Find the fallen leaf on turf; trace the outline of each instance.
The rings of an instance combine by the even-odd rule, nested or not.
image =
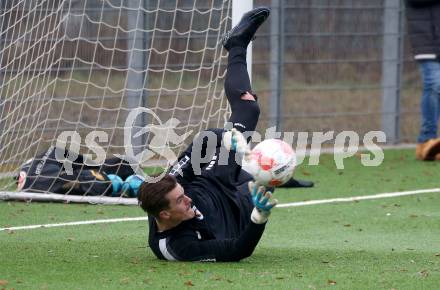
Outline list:
[[[351,224],[344,224],[344,227],[351,227]]]
[[[186,275],[190,275],[192,273],[184,270],[180,272],[179,273],[180,276]]]
[[[431,172],[427,171],[423,171],[423,173],[427,176],[433,176],[433,174]]]
[[[425,278],[429,276],[429,272],[427,270],[423,270],[418,273],[422,278]]]
[[[322,261],[322,263],[326,263],[325,264],[329,263],[329,261]]]
[[[336,285],[336,281],[332,280],[329,279],[327,282],[328,285]]]
[[[419,215],[412,214],[408,217],[413,218],[419,217],[417,216]]]
[[[138,257],[133,257],[131,261],[132,264],[139,264],[141,261],[142,260]]]
[[[300,172],[305,176],[309,176],[312,174],[310,172],[303,170]]]
[[[193,281],[187,281],[183,284],[187,286],[193,286],[195,285],[191,282]]]
[[[0,280],[0,286],[5,286],[9,283],[8,282],[7,280]]]
[[[434,255],[437,257],[440,257],[440,253],[438,253]]]

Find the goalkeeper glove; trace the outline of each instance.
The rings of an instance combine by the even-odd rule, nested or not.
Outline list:
[[[250,149],[245,137],[244,136],[241,132],[234,128],[232,128],[231,131],[226,131],[223,136],[223,143],[226,148],[226,149],[231,150],[247,155],[250,153]]]
[[[252,212],[251,217],[252,222],[257,224],[261,224],[265,223],[270,215],[272,208],[275,207],[278,201],[274,199],[270,201],[272,197],[272,193],[266,190],[264,186],[260,186],[255,182],[250,181],[248,184],[249,190],[251,194],[254,206],[255,206]]]
[[[126,178],[122,187],[123,192],[127,194],[130,197],[137,197],[138,191],[141,185],[144,180],[143,178],[137,175],[131,175]]]
[[[119,194],[123,186],[123,182],[121,178],[117,175],[111,174],[107,174],[108,179],[111,181],[112,187],[112,194],[110,194],[114,197],[119,196]]]

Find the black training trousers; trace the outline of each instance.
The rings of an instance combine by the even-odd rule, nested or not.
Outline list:
[[[252,93],[252,91],[249,76],[247,71],[246,56],[246,49],[239,47],[234,47],[229,51],[227,72],[226,74],[224,86],[226,95],[230,105],[232,113],[228,121],[234,125],[232,126],[241,132],[250,131],[254,131],[258,121],[260,110],[257,102],[250,100],[242,100],[241,96],[247,92]]]

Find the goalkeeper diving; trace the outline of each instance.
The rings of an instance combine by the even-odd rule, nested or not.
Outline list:
[[[216,135],[216,150],[208,151],[203,137],[196,139],[180,157],[178,161],[165,177],[155,183],[142,182],[137,196],[140,206],[149,216],[149,232],[148,243],[154,254],[160,259],[175,261],[238,261],[251,255],[261,238],[272,209],[277,203],[272,197],[272,193],[254,183],[251,175],[244,171],[236,161],[235,154],[243,156],[249,154],[249,147],[242,132],[255,130],[260,112],[256,96],[252,92],[246,64],[246,49],[260,25],[268,18],[270,12],[268,8],[263,7],[250,10],[233,29],[224,36],[222,44],[229,53],[227,71],[225,79],[225,92],[232,111],[229,121],[233,126],[232,130],[226,134],[224,129],[213,129],[208,131]],[[205,154],[209,154],[211,161],[202,165],[200,174],[195,174],[191,162],[191,155],[199,143]],[[227,164],[222,165],[219,156],[222,146],[227,147],[229,156]]]
[[[257,125],[260,111],[256,95],[252,93],[246,62],[246,51],[257,30],[270,14],[269,8],[261,7],[244,14],[240,22],[224,36],[222,44],[229,53],[227,71],[224,85],[226,95],[232,111],[229,121],[233,128],[229,131],[222,129],[212,129],[205,131],[214,135],[216,140],[214,148],[208,145],[202,133],[179,157],[176,163],[161,180],[155,183],[143,182],[139,176],[135,175],[128,163],[118,158],[108,158],[103,166],[87,166],[80,155],[73,161],[73,175],[66,174],[63,170],[63,164],[55,158],[56,147],[51,147],[45,152],[22,165],[17,181],[18,190],[25,191],[51,192],[65,194],[122,196],[137,197],[140,206],[149,215],[149,246],[159,259],[186,261],[238,261],[252,254],[263,233],[272,209],[276,204],[270,192],[254,183],[251,175],[244,170],[236,160],[236,154],[243,156],[249,154],[248,140],[241,133],[254,131]],[[195,174],[192,162],[193,150],[201,150],[201,156],[208,156],[209,162],[200,165],[201,171]],[[283,186],[288,187],[311,187],[314,183],[291,179]],[[226,148],[228,156],[226,164],[220,162],[219,153]],[[65,156],[71,155],[66,151]]]

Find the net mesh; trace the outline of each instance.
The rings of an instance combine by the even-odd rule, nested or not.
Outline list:
[[[76,132],[81,139],[69,139],[71,143],[78,143],[81,154],[96,153],[90,147],[90,140],[95,141],[105,151],[105,157],[126,153],[123,133],[127,134],[127,119],[134,108],[143,107],[152,110],[137,115],[129,127],[134,153],[142,152],[154,137],[153,132],[139,132],[148,125],[170,124],[175,135],[188,137],[179,142],[163,144],[177,155],[192,141],[191,136],[205,128],[222,126],[228,113],[228,107],[223,90],[223,81],[225,73],[226,53],[219,44],[221,37],[230,27],[231,0],[187,0],[183,1],[143,0],[0,0],[0,174],[0,191],[9,191],[16,188],[15,181],[10,177],[17,174],[22,163],[55,144],[63,132]],[[156,147],[156,154],[143,161],[160,160],[164,157]],[[142,133],[134,139],[133,134]]]

